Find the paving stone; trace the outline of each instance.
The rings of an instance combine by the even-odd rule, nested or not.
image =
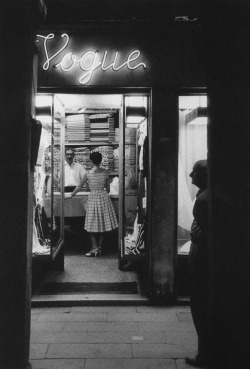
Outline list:
[[[177,359],[176,362],[176,368],[179,369],[192,369],[192,367],[190,365],[186,364],[184,359]],[[194,355],[190,356],[192,357],[196,356]],[[240,368],[234,368],[237,369],[242,369]],[[223,369],[227,369],[226,367]]]
[[[30,347],[30,359],[41,359],[45,358],[46,353],[48,348],[48,344],[31,344]]]
[[[141,322],[139,321],[152,322],[178,322],[178,318],[177,318],[176,314],[170,314],[164,313],[166,314],[160,314],[156,312],[154,313],[149,312],[151,313],[119,313],[109,313],[108,316],[108,320],[111,321],[136,321]]]
[[[64,321],[60,322],[38,322],[34,321],[36,322],[31,322],[31,328],[32,332],[48,331],[62,331],[64,328],[66,323]]]
[[[50,321],[66,321],[64,322],[71,321],[97,321],[95,322],[102,321],[107,321],[108,317],[106,313],[95,314],[93,313],[83,314],[67,313],[65,314],[43,314],[38,317],[37,321],[45,321],[43,322]]]
[[[130,344],[50,344],[45,358],[107,358],[128,358],[132,357],[132,352]]]
[[[70,308],[72,309],[70,310],[75,313],[105,313],[114,312],[118,313],[127,312],[132,312],[136,313],[136,307],[132,306],[90,306],[76,307],[78,306]]]
[[[175,314],[179,312],[190,312],[190,307],[188,306],[137,306],[136,308],[137,312],[153,312],[167,314]]]
[[[61,331],[59,332],[40,332],[32,333],[31,336],[31,343],[84,343],[86,342],[87,332],[69,332]]]
[[[138,323],[132,322],[66,322],[65,325],[64,330],[67,331],[119,331],[137,331],[138,329]]]
[[[139,331],[143,330],[146,331],[165,331],[174,332],[184,331],[188,332],[189,331],[194,332],[195,330],[193,323],[191,324],[190,324],[186,322],[181,323],[179,322],[176,323],[172,322],[157,322],[153,321],[151,322],[138,322]]]
[[[197,336],[196,332],[188,332],[184,331],[178,332],[173,332],[165,331],[164,334],[166,338],[166,342],[169,344],[175,344],[173,345],[182,344],[192,344],[197,345]]]
[[[35,307],[37,308],[32,308],[31,311],[32,314],[51,314],[56,313],[54,314],[63,313],[67,313],[71,312],[72,307]]]
[[[86,341],[89,343],[136,343],[134,344],[141,343],[166,343],[167,341],[165,336],[163,332],[140,332],[137,331],[133,332],[88,332]]]
[[[191,369],[184,361],[185,356],[194,357],[197,352],[197,337],[191,316],[189,307],[135,306],[81,306],[66,308],[40,308],[32,309],[31,342],[30,356],[33,369],[143,369]],[[102,321],[105,316],[106,320]]]
[[[39,314],[34,314],[36,315],[31,315],[31,321],[37,321],[37,320],[39,316]]]
[[[196,346],[194,345],[178,345],[158,344],[132,344],[132,347],[133,357],[140,358],[138,357],[145,358],[173,358],[171,359],[180,358],[184,358],[187,356],[194,356],[196,352]]]
[[[185,321],[192,321],[192,317],[191,312],[178,312],[177,314],[178,320],[182,322]]]
[[[32,369],[84,369],[85,367],[85,359],[46,359],[42,360],[30,360],[31,366],[32,364]]]
[[[86,359],[85,369],[176,369],[175,361],[170,359],[102,359],[104,360],[98,359]]]

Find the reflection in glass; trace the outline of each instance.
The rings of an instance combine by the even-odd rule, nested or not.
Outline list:
[[[208,158],[207,157],[207,119],[206,115],[207,99],[205,95],[183,96],[179,97],[179,149],[178,172],[178,253],[185,255],[189,253],[190,245],[190,231],[193,218],[192,212],[193,208],[193,205],[198,188],[193,185],[189,176],[196,161]]]
[[[52,97],[41,95],[36,97],[36,118],[41,122],[42,126],[39,149],[34,176],[34,191],[35,211],[34,216],[33,239],[33,246],[32,251],[33,255],[50,255],[51,249],[51,207],[47,201],[47,197],[50,196],[51,190],[51,143],[52,121]]]
[[[45,95],[41,94],[36,96],[36,118],[42,123],[42,130],[37,162],[35,168],[35,206],[33,240],[33,254],[40,255],[51,255],[53,258],[59,250],[63,240],[62,228],[63,224],[62,214],[63,194],[57,183],[57,179],[62,184],[63,171],[61,170],[62,162],[62,146],[64,131],[64,112],[62,104],[56,98],[51,95]]]
[[[55,256],[59,250],[63,240],[63,200],[64,195],[62,183],[63,183],[63,179],[64,171],[62,170],[63,166],[64,150],[62,137],[63,138],[64,131],[63,133],[64,121],[64,109],[62,104],[58,98],[54,95],[54,104],[53,119],[52,142],[53,140],[52,161],[53,185],[52,204],[54,217],[54,221],[52,224],[52,230],[53,246],[52,255]]]
[[[138,255],[145,252],[145,221],[147,210],[146,197],[147,199],[147,172],[146,167],[147,155],[147,118],[146,114],[147,106],[147,97],[143,96],[125,96],[125,119],[124,142],[124,189],[125,193],[124,208],[124,255]]]

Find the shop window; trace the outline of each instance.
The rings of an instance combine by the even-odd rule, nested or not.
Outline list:
[[[194,163],[199,160],[207,159],[207,95],[201,95],[179,96],[179,146],[178,169],[178,252],[179,255],[188,255],[190,247],[190,230],[193,217],[192,212],[195,199],[198,188],[191,183],[191,179],[189,175],[191,173]]]

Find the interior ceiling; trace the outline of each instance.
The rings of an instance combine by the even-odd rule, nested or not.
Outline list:
[[[57,94],[58,97],[62,102],[65,106],[66,109],[75,110],[83,108],[108,108],[110,107],[117,108],[121,107],[122,103],[122,95],[107,95],[95,94],[91,95],[83,94]]]

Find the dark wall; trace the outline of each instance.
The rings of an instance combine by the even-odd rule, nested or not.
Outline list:
[[[249,318],[250,298],[250,270],[249,266],[250,256],[249,228],[250,224],[250,137],[249,114],[250,91],[249,87],[250,77],[249,61],[250,57],[250,50],[249,7],[238,3],[231,3],[231,8],[225,8],[216,12],[210,11],[204,24],[205,38],[207,46],[207,72],[209,128],[209,159],[210,177],[209,181],[210,199],[210,276],[211,330],[213,351],[216,357],[223,361],[227,359],[235,367],[247,367],[246,362],[250,363],[249,347],[250,337],[250,322]],[[213,22],[213,28],[209,25]]]
[[[1,77],[0,122],[1,127],[0,144],[0,169],[1,173],[0,186],[0,202],[1,206],[0,225],[0,289],[1,293],[0,302],[0,366],[4,368],[14,367],[25,368],[29,358],[30,307],[31,272],[32,224],[33,177],[30,159],[31,145],[31,115],[33,64],[33,57],[35,53],[34,39],[36,23],[40,12],[37,3],[33,1],[20,1],[18,5],[15,1],[3,1],[0,6],[1,22],[1,34],[6,36],[2,37],[0,65]]]

